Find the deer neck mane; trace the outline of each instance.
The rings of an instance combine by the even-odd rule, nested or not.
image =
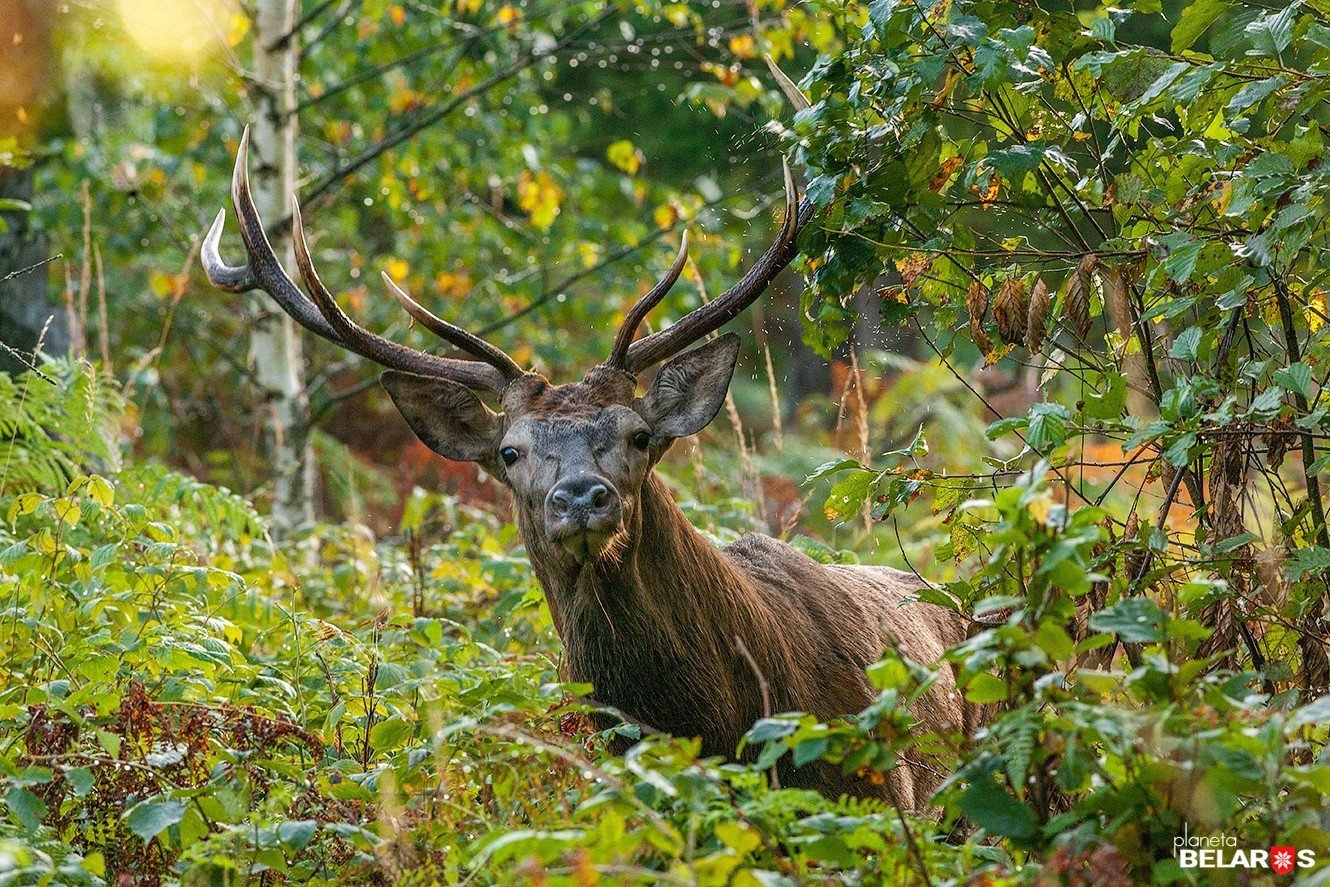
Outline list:
[[[581,656],[597,657],[597,651],[630,648],[671,658],[688,656],[729,660],[735,652],[734,635],[741,634],[752,642],[768,632],[767,613],[752,579],[719,551],[689,522],[660,478],[653,471],[644,484],[620,545],[596,562],[577,565],[523,527],[532,565],[544,588],[557,629],[574,667]]]

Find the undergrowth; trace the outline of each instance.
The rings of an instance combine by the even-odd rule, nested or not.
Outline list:
[[[889,655],[869,672],[882,695],[865,713],[832,725],[790,713],[758,722],[748,740],[765,748],[753,766],[698,759],[695,741],[649,735],[622,757],[610,755],[579,702],[591,689],[560,683],[558,642],[513,528],[487,514],[417,490],[395,539],[376,539],[358,525],[321,526],[278,547],[244,499],[150,463],[118,465],[119,396],[86,365],[56,364],[11,384],[28,395],[5,404],[5,493],[0,508],[0,766],[0,884],[692,884],[711,885],[1196,882],[1203,875],[1177,867],[1172,840],[1184,829],[1233,833],[1244,846],[1299,845],[1325,858],[1330,769],[1324,750],[1330,700],[1266,694],[1252,676],[1221,671],[1187,654],[1203,630],[1144,601],[1102,608],[1077,632],[1077,604],[1104,578],[1097,510],[1062,511],[1034,473],[983,504],[997,547],[940,601],[979,618],[973,637],[950,654],[974,701],[1003,702],[993,725],[975,740],[917,735],[906,707],[943,663],[905,663]],[[955,748],[954,775],[930,811],[905,817],[887,807],[769,788],[763,771],[783,753],[803,763],[824,756],[871,775],[916,752]],[[1089,669],[1084,657],[1119,640],[1133,644],[1140,664],[1114,659]],[[1028,566],[1029,585],[1018,595],[993,586],[1013,557]],[[744,521],[745,509],[719,501],[695,506],[701,521]],[[1325,882],[1320,868],[1300,873],[1307,884]],[[834,557],[834,550],[807,542],[815,556]]]

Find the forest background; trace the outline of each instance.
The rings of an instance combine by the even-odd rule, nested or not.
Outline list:
[[[0,509],[0,883],[514,884],[1233,883],[1235,873],[1181,868],[1173,840],[1182,833],[1234,835],[1239,847],[1311,849],[1322,863],[1278,878],[1313,885],[1329,879],[1330,555],[1323,490],[1330,458],[1325,272],[1330,8],[1324,2],[938,0],[665,3],[457,0],[0,0]],[[686,228],[694,259],[655,323],[664,324],[735,281],[780,222],[780,155],[789,157],[816,212],[795,265],[735,327],[746,342],[730,405],[707,432],[678,446],[661,468],[696,524],[721,544],[751,530],[787,538],[819,560],[893,563],[931,581],[921,597],[964,614],[974,631],[943,663],[905,663],[890,653],[869,673],[882,694],[868,711],[833,725],[782,712],[754,726],[755,765],[700,761],[690,740],[648,735],[625,757],[611,756],[558,670],[559,647],[500,490],[489,477],[429,454],[394,413],[371,367],[293,329],[268,302],[211,289],[196,261],[202,234],[228,198],[231,165],[244,125],[253,124],[256,192],[279,244],[298,191],[320,265],[359,321],[404,343],[428,345],[377,284],[384,271],[433,309],[564,382],[604,358],[624,310],[662,273]],[[917,814],[768,787],[763,771],[781,754],[880,773],[921,748],[955,762],[933,810]],[[996,717],[979,737],[918,735],[905,709],[935,669],[951,667]]]

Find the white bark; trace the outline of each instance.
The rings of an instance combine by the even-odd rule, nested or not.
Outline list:
[[[305,422],[308,416],[308,402],[304,387],[304,368],[301,346],[293,321],[264,296],[251,303],[250,359],[264,392],[269,412],[268,449],[274,473],[272,511],[273,530],[280,535],[313,517],[314,469]],[[251,134],[253,196],[260,216],[271,223],[288,217],[296,178],[296,142],[295,91],[298,41],[281,39],[291,31],[299,11],[299,0],[256,0],[253,33],[253,93],[255,114]],[[294,256],[289,230],[270,236],[274,250],[294,279]]]

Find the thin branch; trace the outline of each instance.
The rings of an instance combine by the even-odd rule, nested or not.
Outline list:
[[[33,271],[45,265],[58,259],[63,258],[63,254],[56,254],[39,261],[31,265],[11,272],[0,278],[0,283],[3,283]]]
[[[548,48],[527,54],[512,64],[471,87],[455,95],[451,100],[376,144],[351,160],[330,172],[306,194],[305,201],[312,203],[335,186],[386,152],[400,145],[446,118],[451,113],[475,96],[482,94],[514,77],[543,60],[565,49],[584,34],[603,23],[618,8],[610,7]],[[288,216],[276,227],[283,229],[291,223]]]
[[[332,6],[336,0],[322,0],[315,8],[300,18],[288,31],[276,38],[264,48],[264,52],[273,53],[285,49],[304,27]]]

